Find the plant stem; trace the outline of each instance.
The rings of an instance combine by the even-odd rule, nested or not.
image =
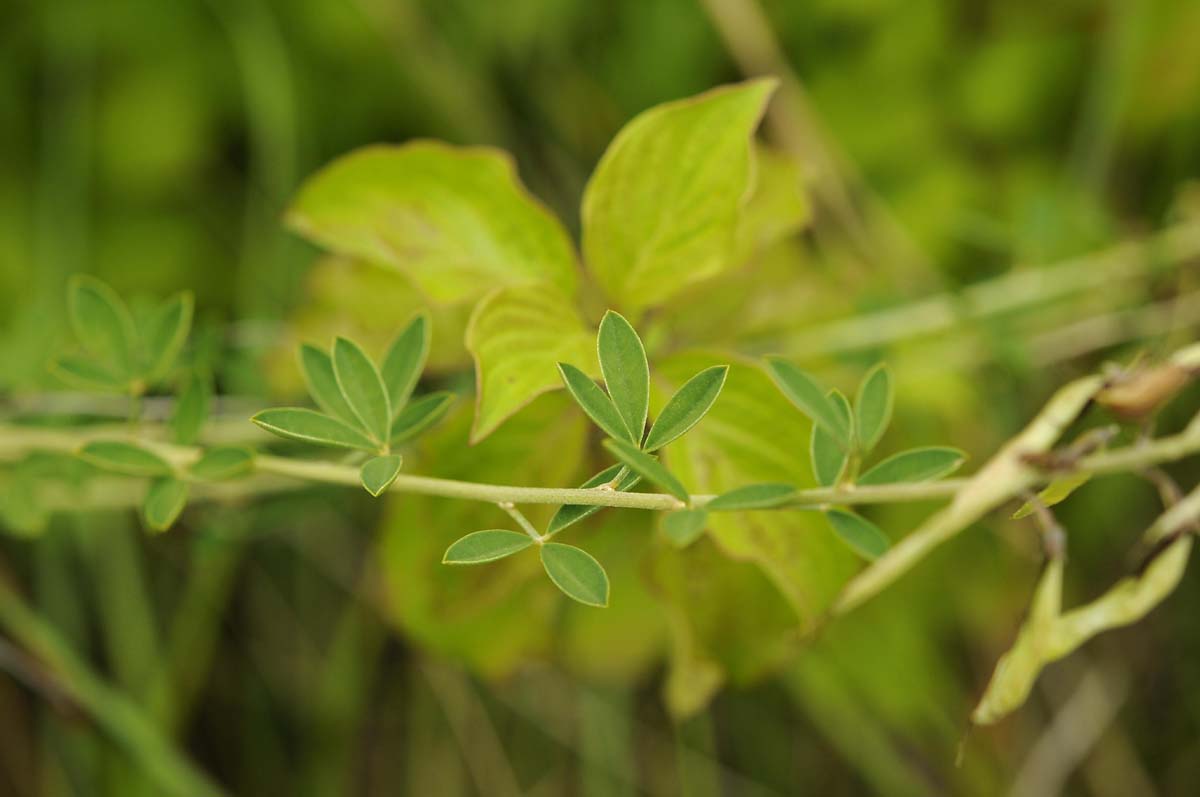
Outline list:
[[[501,502],[497,506],[508,514],[537,544],[541,545],[544,541],[542,535],[538,532],[524,515],[510,502]]]

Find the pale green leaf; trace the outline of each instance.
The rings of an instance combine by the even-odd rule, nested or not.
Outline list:
[[[350,448],[374,452],[380,447],[357,429],[329,416],[304,408],[278,408],[261,411],[250,420],[265,430],[282,437],[319,445]]]
[[[126,305],[108,285],[90,276],[74,275],[68,285],[68,305],[71,322],[80,343],[85,349],[111,367],[117,376],[127,378],[135,375],[137,360],[137,336],[133,320]]]
[[[683,385],[670,399],[659,414],[646,438],[644,449],[648,452],[654,452],[687,432],[704,417],[718,397],[724,385],[729,366],[715,366],[702,371]]]
[[[80,457],[91,464],[106,471],[133,476],[167,476],[173,473],[171,466],[159,455],[139,445],[122,441],[93,441],[83,446],[79,453]]]
[[[767,359],[768,371],[783,394],[799,409],[817,425],[821,427],[844,449],[849,450],[851,446],[850,426],[834,403],[820,386],[811,376],[788,361],[773,357]]]
[[[591,378],[577,368],[567,363],[559,363],[558,367],[562,380],[571,396],[590,418],[610,437],[635,442],[612,400]]]
[[[471,533],[459,539],[447,548],[442,560],[444,564],[460,565],[485,563],[498,560],[530,547],[535,541],[527,534],[501,529],[489,529]]]
[[[837,536],[853,549],[869,560],[874,560],[887,551],[890,546],[890,540],[877,526],[859,515],[844,509],[831,509],[824,513],[830,525]]]
[[[707,519],[707,512],[703,509],[687,509],[668,513],[663,520],[663,530],[668,539],[678,548],[683,548],[693,543],[703,533]]]
[[[146,378],[152,382],[160,380],[170,372],[184,346],[191,326],[194,306],[191,292],[181,292],[170,298],[156,308],[146,324],[143,335],[145,351]]]
[[[501,289],[484,298],[474,309],[464,338],[476,364],[477,406],[470,439],[474,443],[482,439],[538,395],[559,387],[553,366],[558,362],[567,362],[589,373],[598,373],[594,341],[570,299],[553,285],[530,285]]]
[[[582,209],[584,258],[609,297],[635,311],[661,302],[693,282],[710,277],[733,264],[740,212],[753,186],[752,136],[776,82],[771,78],[721,88],[684,100],[660,105],[637,116],[620,131],[603,156],[585,190]]]
[[[1056,479],[1038,493],[1038,500],[1044,507],[1051,507],[1062,502],[1091,479],[1092,474],[1085,472],[1077,472]],[[1022,519],[1034,513],[1036,504],[1032,500],[1026,502],[1012,515],[1012,519]]]
[[[170,424],[173,441],[180,445],[191,445],[198,437],[209,416],[212,397],[212,389],[207,377],[195,373],[188,380],[176,401]]]
[[[540,554],[543,567],[555,585],[565,594],[578,602],[593,606],[604,607],[608,605],[609,591],[609,582],[603,567],[588,553],[577,547],[558,543],[547,543],[541,546]]]
[[[423,371],[430,350],[430,320],[428,314],[423,312],[416,315],[394,340],[384,357],[381,374],[387,389],[393,416],[398,415],[408,401]]]
[[[604,469],[580,485],[581,489],[594,488],[617,481],[613,488],[617,491],[628,491],[640,481],[641,477],[618,463]],[[596,505],[564,505],[559,508],[547,526],[546,537],[555,535],[564,529],[594,514],[604,507]]]
[[[811,218],[811,211],[804,187],[805,176],[803,168],[797,157],[758,144],[753,151],[755,162],[755,188],[739,214],[737,233],[737,251],[736,264],[741,265],[780,240],[799,232]]]
[[[50,367],[51,371],[66,384],[83,390],[99,392],[127,392],[129,387],[128,380],[120,377],[109,368],[91,358],[73,355],[62,355],[54,360]]]
[[[375,457],[363,464],[360,473],[361,482],[366,490],[373,496],[377,497],[385,491],[395,480],[399,474],[402,466],[402,456],[395,454]]]
[[[679,480],[667,470],[665,466],[652,456],[627,441],[611,438],[604,441],[603,445],[628,468],[657,485],[685,503],[689,501],[688,492]]]
[[[857,423],[857,437],[862,455],[868,454],[880,440],[889,425],[893,410],[894,394],[890,372],[884,363],[880,363],[868,372],[860,384],[856,397],[854,417]]]
[[[156,479],[150,485],[143,506],[143,516],[147,526],[153,531],[159,532],[166,531],[177,519],[186,504],[189,488],[187,483],[177,478],[168,476]]]
[[[724,493],[714,498],[705,505],[706,509],[713,511],[738,511],[775,508],[786,504],[796,497],[797,491],[793,485],[782,483],[763,483],[742,486]]]
[[[309,394],[322,412],[352,426],[359,426],[359,420],[343,395],[337,381],[331,357],[327,352],[311,344],[302,344],[298,351],[300,366]]]
[[[417,436],[436,423],[444,416],[456,398],[455,394],[445,391],[438,391],[407,403],[392,423],[391,432],[391,443],[395,445],[405,442]]]
[[[640,338],[628,321],[618,313],[609,310],[602,319],[597,336],[597,345],[599,364],[609,396],[628,430],[630,439],[640,446],[645,430],[649,404],[649,368],[646,353]]]
[[[814,424],[811,431],[810,448],[810,459],[815,480],[819,485],[829,487],[835,485],[844,473],[850,456],[823,427]],[[848,401],[839,391],[833,390],[827,395],[849,428],[852,424],[852,412]]]
[[[560,223],[519,184],[511,158],[499,151],[483,148],[458,148],[436,142],[420,141],[398,146],[372,146],[338,159],[305,182],[288,214],[288,222],[297,231],[334,252],[392,266],[410,276],[433,300],[445,303],[460,301],[500,286],[544,282],[557,286],[564,294],[574,293],[577,265],[570,240]]]
[[[964,452],[955,448],[943,447],[921,447],[898,453],[882,461],[861,475],[857,481],[858,485],[870,485],[929,481],[941,478],[955,471],[965,462],[966,456]]]
[[[220,446],[205,451],[200,458],[187,469],[191,477],[206,481],[217,481],[237,478],[248,474],[254,470],[254,456],[251,450],[238,446]]]
[[[376,366],[357,344],[343,337],[334,339],[332,358],[335,376],[341,393],[368,435],[379,444],[388,440],[392,418],[387,389]]]

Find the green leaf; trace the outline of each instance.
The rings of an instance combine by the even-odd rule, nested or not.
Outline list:
[[[192,322],[194,307],[193,297],[190,292],[181,292],[170,298],[155,309],[147,324],[143,335],[146,358],[146,378],[154,383],[166,376],[174,365],[186,341]]]
[[[584,256],[589,268],[612,300],[635,311],[664,301],[691,283],[708,278],[733,264],[740,212],[755,182],[752,164],[752,135],[776,82],[768,78],[725,87],[688,99],[657,106],[637,116],[618,133],[599,163],[586,188],[582,208]]]
[[[125,304],[109,286],[90,276],[75,274],[68,283],[68,306],[72,325],[81,345],[89,352],[111,366],[118,377],[129,378],[135,374],[137,339],[134,322]]]
[[[430,318],[423,312],[417,314],[394,340],[384,357],[381,374],[387,390],[393,417],[399,414],[408,401],[423,371],[430,350]]]
[[[859,515],[843,509],[832,509],[825,512],[826,517],[833,531],[843,542],[869,560],[874,560],[887,551],[890,546],[890,540],[877,526]]]
[[[810,459],[815,479],[819,485],[828,487],[835,485],[842,476],[849,460],[849,455],[823,427],[814,424],[811,431],[810,446]],[[852,425],[852,412],[848,401],[839,391],[833,390],[827,395],[844,420],[848,428]]]
[[[410,276],[427,295],[439,303],[455,303],[501,286],[539,282],[552,283],[567,295],[574,292],[577,270],[572,244],[561,224],[520,185],[510,156],[487,148],[458,148],[435,142],[421,141],[398,146],[371,146],[334,161],[304,184],[288,214],[288,223],[301,234],[339,254],[390,266]]]
[[[393,445],[405,442],[417,436],[436,423],[444,416],[456,398],[455,394],[447,391],[440,391],[429,394],[407,404],[396,417],[391,426],[391,441]]]
[[[602,319],[597,338],[597,345],[600,368],[610,397],[625,425],[633,442],[640,445],[645,431],[649,404],[649,367],[644,347],[637,333],[625,318],[610,309]]]
[[[666,515],[663,521],[663,529],[669,540],[678,548],[683,548],[693,543],[703,533],[707,519],[707,512],[703,509],[688,509],[672,512]]]
[[[282,437],[320,445],[358,449],[375,452],[379,446],[358,430],[336,419],[308,409],[300,408],[278,408],[261,411],[250,420],[265,430]]]
[[[556,586],[565,594],[578,602],[593,606],[604,607],[608,606],[609,582],[603,567],[589,554],[580,548],[558,543],[547,543],[541,546],[540,554],[544,569]]]
[[[721,392],[728,372],[728,366],[714,366],[700,372],[681,387],[667,403],[659,414],[646,438],[644,449],[648,452],[653,452],[683,435],[699,422],[709,410]]]
[[[761,483],[736,488],[714,498],[706,504],[705,508],[711,511],[736,511],[774,508],[789,503],[798,493],[794,486],[782,483]]]
[[[170,423],[173,442],[180,445],[190,445],[194,443],[207,420],[209,416],[211,401],[211,386],[207,377],[195,373],[188,380],[177,399]]]
[[[580,485],[580,489],[587,489],[610,483],[621,475],[615,487],[616,491],[628,491],[641,480],[641,476],[620,465],[616,464],[604,469]],[[550,537],[570,526],[594,514],[604,507],[596,505],[564,505],[559,508],[549,522],[545,536]]]
[[[866,472],[856,482],[860,485],[871,485],[907,482],[919,482],[935,480],[943,477],[958,469],[966,461],[966,454],[959,449],[946,447],[921,447],[898,453],[882,461]]]
[[[197,479],[208,481],[217,481],[237,478],[252,472],[254,468],[254,453],[246,448],[238,446],[220,446],[205,451],[200,458],[188,468],[189,475]]]
[[[527,548],[534,543],[534,539],[527,534],[501,529],[490,529],[473,532],[459,539],[448,547],[442,559],[444,564],[460,565],[486,563],[504,558]]]
[[[1076,472],[1054,480],[1038,493],[1038,500],[1046,507],[1051,507],[1062,502],[1076,490],[1091,480],[1092,474],[1085,472]],[[1015,519],[1021,519],[1034,513],[1035,505],[1033,501],[1026,501],[1011,517]]]
[[[570,394],[591,420],[597,424],[609,437],[635,442],[614,404],[607,394],[588,376],[577,368],[567,363],[557,363],[562,380]]]
[[[43,533],[49,524],[50,514],[38,495],[36,478],[17,467],[0,485],[0,526],[4,531],[24,537],[34,537]]]
[[[147,526],[152,530],[158,532],[166,531],[176,520],[186,504],[189,488],[187,483],[175,477],[165,477],[154,480],[149,487],[143,506],[143,516]]]
[[[850,450],[850,427],[834,403],[811,376],[788,361],[773,357],[767,359],[768,371],[783,394],[799,409],[817,425],[824,429],[843,449]]]
[[[299,358],[301,369],[309,394],[320,409],[326,414],[353,426],[359,426],[359,420],[343,395],[337,381],[331,356],[320,348],[310,344],[302,344],[299,350]]]
[[[498,290],[481,300],[472,313],[465,335],[466,345],[476,363],[477,406],[470,440],[477,443],[536,397],[560,386],[553,367],[559,361],[570,363],[589,373],[598,373],[594,337],[588,330],[573,303],[561,290],[551,285],[529,285]]]
[[[363,464],[360,474],[361,481],[365,489],[373,496],[377,497],[381,494],[393,483],[400,472],[403,460],[399,454],[374,457]]]
[[[879,441],[890,423],[893,410],[894,394],[890,372],[884,363],[880,363],[870,370],[860,384],[855,401],[855,418],[857,422],[857,436],[861,452],[864,456],[870,452]]]
[[[52,362],[50,369],[61,380],[71,386],[90,391],[109,392],[126,392],[129,386],[128,380],[120,377],[108,368],[92,359],[74,355],[62,355]]]
[[[345,338],[339,337],[334,340],[332,359],[337,383],[343,396],[366,431],[377,442],[382,443],[388,440],[392,418],[387,389],[377,368],[357,344]]]
[[[690,500],[686,488],[658,460],[626,441],[613,438],[605,441],[603,445],[631,470],[637,473],[686,503]]]
[[[106,471],[133,476],[167,476],[173,473],[172,467],[156,453],[137,445],[121,441],[93,441],[83,446],[79,453],[80,457],[91,464]]]

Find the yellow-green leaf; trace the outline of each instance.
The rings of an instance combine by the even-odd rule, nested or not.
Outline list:
[[[143,505],[143,516],[147,526],[153,531],[160,532],[167,530],[176,520],[186,504],[189,488],[187,483],[177,478],[170,476],[157,479],[151,483]]]
[[[186,341],[191,326],[193,314],[193,298],[190,292],[180,292],[157,307],[145,326],[144,335],[146,376],[149,381],[156,381],[166,376],[176,361]]]
[[[885,364],[881,363],[868,372],[860,385],[856,396],[854,414],[857,425],[857,437],[861,451],[864,456],[871,451],[885,432],[890,422],[893,410],[893,389],[890,373]]]
[[[167,476],[173,472],[171,466],[159,455],[139,445],[121,441],[93,441],[83,446],[79,453],[81,458],[93,465],[107,471],[133,476]]]
[[[206,481],[216,481],[237,478],[251,472],[254,467],[254,453],[246,448],[238,446],[222,446],[205,451],[201,457],[188,468],[189,476]]]
[[[81,345],[89,352],[110,366],[118,377],[129,378],[135,374],[137,362],[137,335],[133,320],[126,305],[107,284],[87,275],[74,275],[68,285],[68,308],[72,325]]]
[[[841,447],[835,439],[820,425],[813,424],[810,442],[810,459],[815,480],[819,485],[829,487],[835,485],[844,474],[849,458],[849,453]],[[831,390],[828,395],[835,408],[842,416],[848,428],[852,423],[852,412],[848,401],[838,390]]]

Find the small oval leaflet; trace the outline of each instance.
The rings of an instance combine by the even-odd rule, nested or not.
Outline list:
[[[194,301],[190,292],[181,292],[170,298],[156,308],[144,331],[144,340],[146,352],[146,375],[149,380],[156,381],[167,375],[174,364],[185,342],[192,323]]]
[[[790,401],[816,424],[820,426],[833,437],[842,448],[846,449],[850,448],[850,428],[824,390],[809,374],[787,361],[779,358],[768,358],[767,363],[770,374],[780,389]]]
[[[488,529],[474,532],[463,537],[453,543],[446,551],[443,557],[443,563],[460,565],[485,563],[498,560],[529,547],[535,542],[529,535],[502,529]]]
[[[707,512],[703,509],[686,509],[667,514],[663,522],[663,529],[668,539],[678,548],[685,548],[701,536],[704,530],[707,519]]]
[[[414,438],[439,421],[446,414],[456,397],[452,392],[440,391],[423,396],[406,404],[396,416],[391,427],[391,444],[398,444]]]
[[[304,408],[280,408],[261,411],[250,420],[267,431],[279,436],[320,445],[375,451],[379,447],[360,431],[329,416]]]
[[[423,312],[417,314],[399,334],[389,348],[384,358],[381,373],[388,394],[393,417],[398,415],[408,401],[423,371],[430,347],[429,316]]]
[[[167,530],[179,516],[186,503],[189,487],[187,483],[174,477],[163,477],[152,482],[143,505],[143,516],[148,527],[153,531],[160,532]]]
[[[121,378],[103,365],[89,358],[73,355],[62,355],[52,363],[51,369],[54,374],[73,387],[101,392],[125,392],[128,388],[128,381]]]
[[[658,460],[642,451],[634,445],[623,440],[611,439],[604,441],[604,446],[631,470],[657,485],[685,503],[689,501],[689,495],[685,487]]]
[[[321,349],[310,344],[302,344],[299,350],[299,359],[302,373],[310,395],[322,412],[352,426],[358,426],[358,419],[343,395],[338,385],[330,355]]]
[[[157,454],[138,445],[121,441],[95,441],[85,445],[79,452],[80,457],[91,464],[104,470],[130,476],[170,476],[173,472],[172,467]]]
[[[375,457],[367,461],[362,467],[360,473],[360,479],[365,489],[373,496],[377,497],[385,491],[395,480],[399,474],[402,466],[402,459],[400,455],[393,454],[384,456]]]
[[[736,511],[773,508],[786,504],[796,496],[797,490],[792,485],[781,483],[763,483],[742,486],[715,497],[704,506],[711,511]]]
[[[628,321],[617,312],[609,310],[601,321],[597,338],[597,345],[600,368],[611,399],[624,423],[632,443],[641,444],[648,415],[649,397],[649,367],[642,341]]]
[[[567,363],[559,362],[558,368],[568,391],[583,410],[606,434],[615,439],[627,440],[636,444],[638,442],[630,432],[612,400],[591,378],[578,368]]]
[[[552,581],[564,594],[583,604],[599,607],[607,607],[609,595],[609,581],[603,567],[587,552],[577,547],[558,543],[547,543],[541,546],[540,554],[543,567]]]
[[[388,439],[391,421],[391,410],[387,390],[376,366],[357,344],[347,338],[337,337],[334,342],[332,354],[333,367],[337,383],[345,400],[361,423],[364,430],[377,442],[382,443]]]
[[[860,485],[873,485],[897,483],[930,481],[946,476],[959,468],[966,459],[965,453],[958,449],[946,447],[921,447],[898,453],[882,461],[866,472],[856,481]]]
[[[867,559],[874,560],[887,551],[890,546],[890,540],[877,526],[859,515],[843,509],[831,509],[824,513],[836,535],[844,542]]]
[[[111,366],[119,378],[128,379],[135,375],[136,330],[127,306],[107,284],[87,275],[74,275],[68,284],[68,304],[70,319],[76,335],[85,349]]]
[[[860,384],[855,401],[855,416],[857,423],[857,438],[863,455],[869,453],[880,440],[890,423],[893,410],[894,396],[890,372],[884,364],[880,363],[868,372]]]
[[[824,487],[832,487],[843,477],[850,456],[823,427],[814,424],[811,432],[810,445],[810,460],[815,478],[818,484]],[[853,414],[848,401],[839,391],[833,390],[828,393],[830,399],[846,421],[847,427],[852,425]]]
[[[215,481],[236,478],[251,472],[254,466],[253,453],[247,448],[236,446],[224,446],[207,450],[188,470],[189,475],[197,479],[208,481]]]
[[[180,445],[190,445],[195,442],[209,416],[212,398],[212,389],[207,377],[194,373],[188,380],[177,400],[170,422],[173,441]]]
[[[673,395],[659,414],[646,438],[644,449],[648,452],[656,451],[684,434],[699,422],[709,410],[720,394],[729,370],[728,366],[721,365],[704,369],[689,380]]]

